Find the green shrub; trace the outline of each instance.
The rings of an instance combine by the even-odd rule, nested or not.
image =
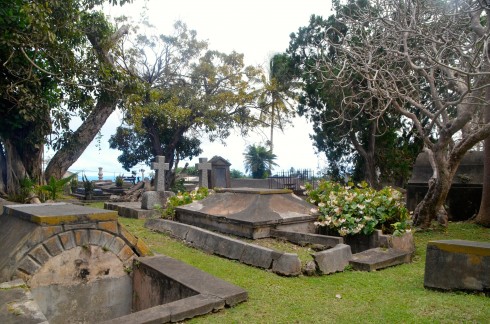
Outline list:
[[[397,235],[410,230],[410,216],[404,204],[404,200],[402,194],[398,191],[390,187],[386,187],[381,190],[377,191],[370,187],[364,182],[355,186],[351,183],[345,186],[335,182],[325,181],[321,181],[316,189],[312,189],[311,183],[306,185],[306,193],[308,196],[308,201],[318,206],[317,210],[320,215],[315,225],[328,228],[334,231],[341,236],[359,234],[369,235],[376,229],[381,229],[384,233]]]
[[[203,187],[196,187],[196,189],[190,192],[179,192],[174,196],[173,196],[168,199],[166,209],[163,210],[162,215],[163,218],[168,218],[172,219],[175,214],[175,207],[188,204],[194,201],[202,200],[210,194],[210,189]]]
[[[121,176],[117,176],[115,182],[117,188],[119,188],[123,187],[123,181],[124,183],[123,176],[119,175]]]
[[[71,176],[57,180],[56,180],[54,176],[51,176],[47,184],[45,185],[40,186],[40,189],[49,193],[49,199],[54,200],[56,200],[60,195],[63,191],[63,188],[71,181],[76,177],[79,176],[76,174],[72,174]]]
[[[94,189],[94,185],[92,181],[88,180],[88,179],[85,174],[82,177],[83,184],[85,191],[85,198],[87,199],[91,199]]]

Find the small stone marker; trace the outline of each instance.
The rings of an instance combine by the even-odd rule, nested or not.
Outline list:
[[[163,156],[156,156],[156,162],[151,163],[151,169],[156,171],[155,172],[155,191],[161,191],[161,192],[165,191],[165,171],[169,170],[169,163],[165,163],[165,157]]]
[[[212,170],[212,164],[208,162],[207,163],[208,159],[206,158],[199,158],[199,162],[200,163],[196,164],[196,169],[199,170],[199,186],[202,187],[208,188],[209,187],[208,178],[208,170]]]

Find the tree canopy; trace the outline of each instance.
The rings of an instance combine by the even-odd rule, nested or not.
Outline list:
[[[463,155],[471,148],[490,134],[490,123],[482,121],[481,117],[489,105],[490,96],[488,38],[490,32],[489,9],[480,2],[471,0],[442,1],[412,1],[374,0],[367,7],[348,0],[348,6],[336,5],[336,21],[348,27],[347,32],[331,26],[319,41],[318,54],[320,58],[313,70],[340,92],[344,99],[337,111],[341,113],[348,109],[353,109],[359,114],[374,120],[380,120],[387,114],[397,114],[406,118],[415,129],[431,159],[434,171],[427,194],[415,211],[415,225],[428,226],[433,219],[437,218],[444,223],[447,219],[444,203],[452,180]],[[338,64],[332,65],[330,58],[324,50],[328,48],[334,49]],[[353,82],[360,77],[365,81],[355,91],[351,91]]]
[[[208,49],[207,42],[198,40],[196,32],[188,29],[184,23],[176,22],[173,35],[152,36],[138,35],[134,40],[133,45],[121,52],[121,61],[125,68],[139,80],[139,91],[128,97],[124,104],[126,114],[124,124],[110,140],[111,147],[124,151],[118,158],[125,168],[130,168],[138,162],[148,162],[157,155],[164,155],[171,168],[184,158],[192,158],[201,152],[200,139],[206,136],[212,140],[223,139],[228,136],[232,128],[238,128],[245,134],[250,128],[260,124],[256,110],[257,86],[260,82],[261,69],[244,65],[243,55],[235,52],[228,54]],[[172,182],[172,175],[169,171],[168,183]]]
[[[251,172],[252,178],[259,179],[265,178],[271,175],[272,167],[278,165],[273,161],[278,157],[269,150],[263,146],[253,144],[255,145],[249,145],[244,153],[245,161],[245,168],[246,172]]]
[[[292,33],[288,51],[295,68],[296,75],[301,82],[302,90],[299,100],[298,113],[309,118],[313,125],[314,134],[310,136],[319,152],[324,152],[329,162],[329,175],[338,178],[350,173],[356,180],[366,179],[371,186],[380,187],[380,181],[389,182],[402,186],[409,176],[411,166],[421,146],[417,145],[410,125],[402,121],[399,116],[387,113],[380,118],[375,118],[369,113],[369,109],[374,110],[379,103],[374,97],[359,90],[365,87],[367,80],[352,71],[348,83],[340,87],[330,80],[338,71],[350,68],[340,56],[338,48],[345,45],[340,42],[347,33],[354,33],[349,26],[337,18],[344,14],[355,17],[356,11],[368,7],[369,3],[365,1],[351,1],[344,5],[337,5],[337,14],[326,19],[312,15],[308,27],[301,27],[296,33]],[[356,107],[366,105],[365,111],[361,113]],[[328,69],[322,66],[328,64]]]
[[[126,31],[124,27],[116,31],[106,20],[104,15],[94,9],[96,5],[103,4],[102,0],[81,1],[77,0],[63,1],[32,1],[14,0],[4,1],[0,7],[0,24],[2,31],[0,38],[0,89],[2,94],[0,108],[2,117],[0,121],[0,193],[15,194],[19,189],[19,181],[25,177],[41,181],[41,162],[44,144],[50,144],[57,152],[46,169],[45,179],[53,176],[59,178],[80,155],[95,136],[120,99],[124,79],[111,60],[111,51]],[[82,125],[73,133],[69,128],[69,122],[75,114],[83,119]],[[126,0],[110,0],[111,4],[124,4]]]

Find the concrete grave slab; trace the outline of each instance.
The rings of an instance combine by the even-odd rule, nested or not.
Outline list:
[[[393,249],[389,248],[374,248],[359,253],[353,254],[352,259],[350,263],[355,270],[366,271],[373,271],[405,263],[410,263],[411,261],[412,253]]]
[[[441,240],[429,242],[427,246],[426,262],[424,278],[424,287],[448,290],[490,291],[490,243],[460,240]]]
[[[311,214],[311,209],[315,207],[294,195],[290,190],[278,189],[229,188],[216,190],[216,194],[211,195],[200,201],[176,208],[176,220],[185,223],[225,233],[256,239],[270,236],[270,227],[281,226],[302,223],[313,223],[317,217]]]

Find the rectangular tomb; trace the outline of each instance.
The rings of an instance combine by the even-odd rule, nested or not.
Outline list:
[[[441,240],[429,242],[427,248],[424,282],[424,287],[448,290],[455,290],[490,291],[490,243],[460,240]]]

